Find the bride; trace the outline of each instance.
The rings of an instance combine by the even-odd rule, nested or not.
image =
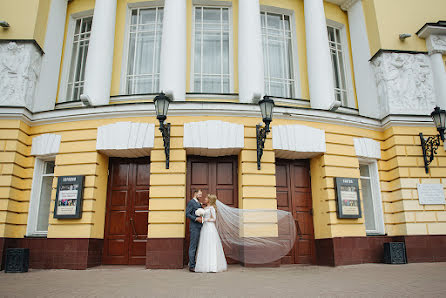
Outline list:
[[[216,227],[217,213],[217,207],[216,205],[217,197],[211,194],[204,199],[203,205],[205,205],[204,210],[204,214],[202,214],[203,222],[203,226],[201,230],[197,254],[196,261],[195,272],[221,272],[227,270],[227,264],[219,234]],[[199,211],[203,212],[202,210],[198,209],[197,212],[201,215]]]
[[[241,209],[230,207],[217,200],[217,196],[209,194],[204,200],[203,205],[204,209],[200,208],[196,210],[195,215],[202,216],[203,224],[201,230],[196,258],[195,272],[221,272],[227,270],[227,264],[222,244],[227,248],[227,257],[245,264],[268,264],[279,261],[293,248],[296,237],[296,231],[295,220],[292,213],[280,210],[270,209]]]

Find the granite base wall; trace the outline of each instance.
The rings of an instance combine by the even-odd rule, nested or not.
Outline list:
[[[0,238],[0,248],[2,269],[3,269],[7,248],[29,248],[30,252],[29,268],[46,269],[84,269],[95,266],[101,265],[103,243],[103,239],[98,239],[82,238],[78,239],[74,238]]]
[[[382,263],[384,250],[383,246],[385,242],[404,242],[406,247],[406,252],[408,263],[425,262],[446,262],[446,235],[415,235],[413,236],[380,236],[358,237],[342,237],[322,239],[316,239],[317,265],[335,266],[368,263]]]

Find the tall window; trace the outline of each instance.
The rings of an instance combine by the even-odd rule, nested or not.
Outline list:
[[[261,12],[261,22],[263,43],[264,63],[265,87],[265,93],[269,95],[280,97],[291,97],[295,96],[295,90],[293,61],[292,38],[292,34],[289,15]]]
[[[230,13],[229,8],[201,7],[194,7],[194,44],[193,67],[193,88],[195,92],[206,93],[229,93],[231,89],[230,52]]]
[[[161,38],[162,34],[163,8],[157,7],[152,8],[139,8],[131,10],[131,18],[129,32],[129,41],[126,80],[126,94],[155,93],[159,92],[160,62]]]
[[[360,175],[362,190],[362,195],[365,221],[366,231],[367,234],[375,235],[378,234],[384,234],[384,227],[382,205],[379,192],[378,179],[378,173],[377,169],[376,162],[370,164],[360,164]]]
[[[327,26],[328,32],[329,44],[332,63],[334,81],[335,95],[336,100],[341,102],[342,106],[348,106],[347,95],[347,89],[346,74],[344,58],[344,50],[341,37],[341,29],[331,26]]]
[[[79,100],[80,95],[83,93],[84,81],[85,68],[92,23],[92,16],[88,17],[80,18],[76,20],[74,34],[73,39],[71,59],[70,66],[67,88],[66,100],[69,101]]]
[[[48,231],[48,224],[50,208],[51,196],[54,173],[55,161],[44,161],[40,159],[36,159],[36,161],[34,177],[32,194],[29,211],[29,215],[27,233],[29,235],[46,235]]]

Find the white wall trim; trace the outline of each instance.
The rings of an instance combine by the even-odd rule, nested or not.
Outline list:
[[[344,68],[346,76],[347,98],[347,106],[351,108],[357,108],[354,94],[352,69],[350,63],[351,55],[350,44],[347,38],[347,30],[345,24],[340,23],[329,19],[326,20],[328,26],[330,26],[340,30],[341,32],[341,40],[343,51],[343,56]]]
[[[242,124],[238,124],[216,120],[207,121],[184,123],[184,132],[183,145],[189,155],[190,154],[205,156],[214,156],[237,155],[244,147],[244,127]]]
[[[232,7],[232,1],[227,1],[209,0],[193,0],[192,3],[193,6],[210,6],[227,7]]]
[[[4,119],[15,119],[20,120],[30,126],[88,120],[108,119],[130,117],[156,117],[154,106],[152,102],[146,103],[138,103],[116,104],[100,106],[93,108],[73,108],[34,113],[22,107],[0,107],[0,117]],[[307,121],[311,122],[344,125],[351,127],[371,129],[382,131],[390,127],[397,126],[433,127],[432,117],[424,115],[390,115],[381,120],[369,118],[362,116],[329,111],[295,107],[284,107],[276,106],[274,110],[274,119],[281,119],[297,121]],[[207,117],[211,116],[228,117],[247,117],[260,119],[260,113],[258,105],[254,104],[249,104],[214,102],[194,102],[186,101],[184,102],[172,102],[169,107],[169,112],[168,116],[184,116]]]
[[[37,156],[41,156],[52,155],[59,153],[59,149],[61,141],[61,136],[56,134],[43,134],[33,138],[32,142],[31,155]]]
[[[272,134],[273,148],[275,151],[276,157],[281,158],[293,159],[310,158],[322,154],[326,152],[325,131],[311,127],[302,125],[280,125],[272,127]]]
[[[114,123],[98,127],[96,150],[108,156],[117,157],[141,157],[150,155],[150,151],[154,146],[154,133],[155,125],[151,123],[125,122],[117,122]]]
[[[354,145],[357,157],[376,159],[380,159],[381,157],[381,152],[380,143],[374,140],[367,138],[354,138]]]

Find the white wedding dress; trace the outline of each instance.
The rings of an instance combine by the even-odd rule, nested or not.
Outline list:
[[[216,212],[213,206],[205,208],[204,218],[204,222],[201,230],[196,260],[195,272],[221,272],[227,270],[227,264],[222,245],[215,223],[217,217]]]

